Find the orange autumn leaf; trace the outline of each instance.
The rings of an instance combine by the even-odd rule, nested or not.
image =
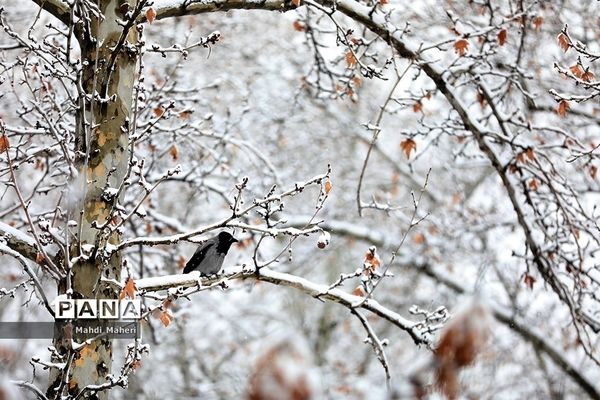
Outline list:
[[[425,241],[425,235],[422,233],[417,233],[414,238],[414,239],[415,244],[423,244]]]
[[[345,60],[348,67],[350,68],[356,65],[357,64],[357,60],[353,52],[352,51],[348,51],[345,56]]]
[[[361,83],[361,78],[359,76],[355,75],[352,79],[353,84],[357,87],[360,87]]]
[[[422,111],[423,106],[421,101],[420,100],[413,104],[413,112],[417,113]]]
[[[379,4],[381,5],[385,5],[389,3],[389,0],[379,0]]]
[[[37,170],[42,170],[43,172],[45,164],[41,159],[37,158],[36,157],[35,163],[35,167],[33,167]]]
[[[558,115],[563,118],[567,115],[566,114],[570,107],[568,101],[564,100],[561,100],[558,106],[557,111]]]
[[[565,52],[569,49],[569,41],[567,37],[564,33],[561,32],[558,36],[557,39],[558,39],[558,43],[562,50]]]
[[[487,102],[487,101],[484,94],[478,90],[476,98],[482,109],[486,106]]]
[[[589,169],[589,173],[592,179],[595,179],[598,171],[598,168],[596,166],[592,165]]]
[[[526,273],[523,279],[523,280],[526,286],[531,290],[533,289],[534,284],[536,281],[537,280],[530,275]]]
[[[176,161],[179,157],[178,150],[174,143],[170,148],[169,152],[173,160]]]
[[[367,253],[367,255],[365,261],[365,262],[370,264],[372,269],[373,270],[377,269],[381,264],[381,263],[377,255],[372,255],[371,253]]]
[[[365,293],[361,286],[357,286],[354,290],[352,294],[356,296],[365,297],[366,294]]]
[[[133,373],[135,374],[135,371],[139,369],[142,365],[140,361],[138,360],[134,360],[131,364],[131,368]]]
[[[502,46],[507,42],[507,30],[505,29],[503,29],[499,31],[497,36],[499,45]]]
[[[573,75],[577,77],[577,78],[581,78],[584,73],[584,72],[580,66],[578,65],[580,64],[576,64],[572,66],[569,69]]]
[[[36,257],[36,263],[40,265],[44,262],[45,258],[44,254],[41,252],[37,252]]]
[[[332,185],[330,180],[327,180],[324,185],[324,190],[326,194],[329,194],[332,188]]]
[[[174,318],[173,314],[172,314],[171,310],[168,309],[162,312],[161,311],[159,318],[164,326],[167,327],[169,326],[171,322]]]
[[[465,55],[468,50],[469,45],[469,41],[466,39],[462,38],[455,41],[454,46],[455,52],[461,57]]]
[[[2,135],[1,137],[0,135],[0,152],[4,152],[5,151],[10,147],[9,143],[8,138],[6,135]]]
[[[120,294],[119,299],[123,300],[126,296],[131,299],[135,299],[136,294],[137,290],[135,285],[135,281],[130,277],[128,277],[128,278],[125,285]]]
[[[297,20],[293,22],[293,26],[295,30],[299,32],[303,32],[305,28],[303,24],[299,21]]]
[[[582,74],[581,79],[585,82],[590,82],[594,80],[595,78],[595,74],[588,69],[585,73]]]
[[[162,107],[158,106],[153,109],[153,113],[156,117],[160,117],[164,112],[164,109]]]
[[[540,16],[537,16],[532,20],[535,30],[539,32],[544,21],[544,18]]]
[[[411,140],[410,138],[405,140],[400,143],[400,146],[405,155],[407,159],[409,159],[412,152],[416,150],[416,143],[412,138]]]
[[[368,276],[378,268],[381,266],[381,262],[377,254],[375,246],[371,246],[365,255],[365,259],[363,263],[364,271],[364,275]]]
[[[292,0],[292,3],[297,7],[299,7],[301,3],[301,0]]]
[[[534,161],[535,156],[533,148],[529,147],[526,151],[527,158],[532,161],[533,159]]]
[[[517,163],[525,163],[525,156],[523,152],[517,154],[516,159]]]
[[[539,187],[539,181],[536,179],[531,179],[528,184],[529,188],[532,190],[537,191]]]
[[[146,17],[149,23],[151,23],[155,20],[156,16],[157,15],[155,10],[151,7],[146,11]]]

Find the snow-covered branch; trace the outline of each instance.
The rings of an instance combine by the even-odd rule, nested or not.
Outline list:
[[[139,279],[135,281],[135,286],[141,294],[180,287],[208,286],[218,281],[233,280],[254,280],[266,282],[279,286],[291,287],[318,299],[332,301],[352,310],[356,304],[360,304],[360,308],[368,311],[388,321],[409,334],[415,343],[419,345],[432,345],[432,337],[424,330],[420,330],[420,321],[412,321],[391,310],[371,298],[363,302],[363,297],[353,295],[336,288],[331,289],[329,285],[314,283],[304,278],[290,274],[276,271],[265,267],[257,271],[240,268],[228,269],[217,276],[208,278],[199,278],[199,274],[172,275]]]
[[[159,20],[174,17],[207,13],[243,9],[248,10],[257,9],[255,10],[287,11],[296,8],[291,1],[271,0],[260,1],[238,0],[194,1],[181,0],[175,1],[157,1],[152,7],[156,13],[155,19]],[[146,13],[142,13],[138,19],[138,22],[146,22],[147,18]]]
[[[29,260],[36,261],[39,250],[36,242],[33,237],[5,223],[0,222],[0,240],[4,240],[6,242],[6,246],[17,252]],[[52,249],[48,247],[46,252],[49,256],[54,257],[56,256],[56,249]]]

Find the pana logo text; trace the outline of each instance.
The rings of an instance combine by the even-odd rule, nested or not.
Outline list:
[[[141,300],[121,300],[99,299],[57,299],[54,301],[55,317],[57,319],[141,319]]]

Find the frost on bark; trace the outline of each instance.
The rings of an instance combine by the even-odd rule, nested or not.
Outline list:
[[[135,1],[104,0],[99,3],[103,18],[92,17],[89,26],[75,26],[81,53],[82,66],[80,96],[76,132],[76,155],[77,179],[70,184],[71,206],[69,219],[77,222],[77,226],[72,228],[70,248],[71,257],[84,256],[71,266],[71,277],[63,280],[59,286],[59,294],[72,293],[72,298],[115,298],[119,295],[112,288],[100,283],[101,276],[120,280],[121,258],[117,255],[106,257],[102,251],[106,244],[117,244],[118,232],[109,233],[100,227],[108,226],[116,221],[112,211],[117,199],[104,194],[106,188],[120,188],[127,169],[129,120],[132,106],[132,93],[138,54],[136,49],[137,33],[135,27],[126,26],[128,32],[124,32],[125,13],[133,9]],[[59,361],[68,363],[68,377],[63,376],[63,371],[55,370],[51,375],[47,395],[52,398],[59,397],[64,390],[75,396],[83,390],[91,398],[108,399],[108,391],[97,391],[87,385],[100,385],[108,383],[106,377],[111,371],[112,343],[109,339],[96,340],[77,351],[73,350],[71,341],[58,333],[54,340],[54,345],[62,357]],[[73,332],[73,341],[80,343],[86,339]],[[89,255],[84,250],[92,249]]]

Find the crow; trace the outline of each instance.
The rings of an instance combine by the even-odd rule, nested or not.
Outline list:
[[[224,259],[232,244],[239,241],[229,233],[224,231],[200,244],[197,249],[184,268],[183,273],[189,273],[195,270],[198,270],[202,276],[209,276],[217,273],[222,267]]]

